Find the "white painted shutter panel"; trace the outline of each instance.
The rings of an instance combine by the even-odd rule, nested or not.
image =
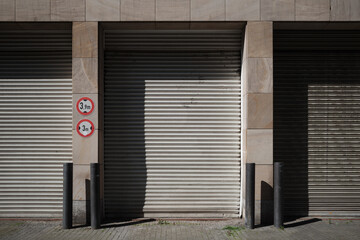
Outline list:
[[[105,33],[105,159],[105,217],[238,217],[239,211],[240,181],[240,85],[241,31],[201,31],[197,30],[171,31],[109,31]]]
[[[0,30],[0,184],[0,217],[53,217],[60,218],[62,214],[62,164],[72,160],[72,91],[71,66],[72,62],[71,53],[71,28],[66,30]]]

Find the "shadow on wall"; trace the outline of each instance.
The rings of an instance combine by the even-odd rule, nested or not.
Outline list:
[[[308,216],[309,205],[308,194],[308,124],[308,88],[307,84],[308,78],[307,73],[301,63],[306,53],[298,52],[293,52],[286,48],[282,49],[285,44],[281,41],[281,35],[275,32],[274,37],[274,121],[273,138],[274,162],[284,162],[283,188],[284,198],[284,209],[285,221],[290,221],[300,217]]]
[[[90,181],[89,179],[85,179],[85,183],[86,197],[86,225],[90,225],[91,223],[90,206]]]
[[[75,204],[80,202],[80,204],[82,205],[73,207],[73,224],[74,222],[73,228],[78,228],[83,227],[90,226],[91,222],[90,202],[90,180],[88,179],[84,179],[83,185],[85,189],[85,201],[76,201],[74,202]],[[81,204],[81,202],[85,202],[85,206]]]
[[[104,170],[105,174],[104,179],[105,215],[108,220],[112,220],[127,218],[139,218],[144,217],[143,209],[145,200],[145,190],[147,177],[145,145],[145,117],[144,113],[145,101],[145,80],[132,77],[130,73],[122,73],[115,65],[110,62],[117,61],[129,61],[130,57],[125,54],[115,53],[105,53],[105,93],[104,106],[105,117],[104,122],[105,126],[104,131],[104,147],[105,153]]]
[[[274,206],[273,197],[273,187],[266,182],[265,181],[261,181],[260,188],[260,200],[256,200],[255,213],[255,220],[256,228],[267,226],[269,226],[273,224],[273,204]]]
[[[284,162],[284,186],[285,214],[290,220],[300,216],[315,215],[352,215],[358,211],[359,202],[354,199],[359,199],[359,190],[355,189],[359,179],[355,165],[359,164],[359,157],[357,153],[359,148],[358,126],[359,112],[359,78],[360,34],[359,30],[291,30],[279,29],[274,31],[274,162]]]
[[[277,78],[274,84],[274,162],[284,162],[284,180],[283,184],[284,202],[284,213],[286,221],[290,221],[299,217],[304,217],[308,215],[309,205],[308,194],[309,196],[308,187],[308,120],[308,89],[307,84],[302,85],[300,84],[294,88],[293,82],[289,81],[288,76],[296,81],[303,81],[298,75],[296,71],[286,76],[282,76],[280,67],[273,70]],[[281,64],[282,58],[275,58],[276,64]]]
[[[273,208],[274,210],[273,204],[274,206],[273,199],[273,187],[264,181],[261,181],[261,203],[260,210],[261,214],[260,218],[261,220],[260,224],[261,226],[265,226],[272,225],[273,223]]]

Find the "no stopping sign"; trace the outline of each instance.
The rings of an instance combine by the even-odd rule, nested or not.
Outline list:
[[[94,103],[90,98],[86,97],[83,97],[79,99],[76,105],[77,110],[80,114],[84,115],[88,115],[92,113],[94,109]]]
[[[76,129],[79,135],[83,137],[88,137],[92,135],[95,129],[94,125],[90,120],[86,119],[79,121],[76,127]]]

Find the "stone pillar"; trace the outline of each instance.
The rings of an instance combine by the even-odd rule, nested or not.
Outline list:
[[[242,81],[243,89],[242,93],[243,105],[242,137],[243,141],[242,151],[243,163],[256,163],[255,172],[256,176],[255,185],[255,224],[264,224],[271,223],[273,214],[273,55],[272,22],[248,22],[246,27],[242,71]],[[246,193],[243,192],[244,199]]]
[[[73,67],[72,71],[73,81],[73,162],[74,166],[73,171],[74,176],[73,187],[73,211],[74,223],[81,224],[89,223],[90,205],[89,206],[90,194],[90,163],[99,163],[99,137],[101,134],[99,120],[99,105],[98,70],[98,22],[73,22],[73,41],[72,45]],[[88,97],[92,99],[94,103],[94,111],[89,115],[83,115],[79,114],[76,108],[77,101],[83,97]],[[94,133],[88,137],[83,137],[78,134],[76,130],[76,125],[82,119],[88,119],[93,122],[95,129]]]

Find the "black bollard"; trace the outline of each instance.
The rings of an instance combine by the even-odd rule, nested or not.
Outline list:
[[[274,226],[278,228],[282,228],[283,226],[283,194],[282,190],[283,184],[283,180],[282,176],[283,172],[283,163],[279,162],[275,162],[274,165]]]
[[[91,225],[92,229],[99,229],[100,227],[100,182],[99,184],[100,177],[99,164],[97,163],[91,163],[90,166],[90,171],[91,175],[90,180],[90,207],[91,221]]]
[[[254,229],[255,217],[255,163],[247,163],[246,166],[246,185],[245,212],[245,225],[250,229]]]
[[[73,164],[71,163],[64,163],[63,166],[63,229],[71,229],[72,227],[72,211],[73,181]]]

